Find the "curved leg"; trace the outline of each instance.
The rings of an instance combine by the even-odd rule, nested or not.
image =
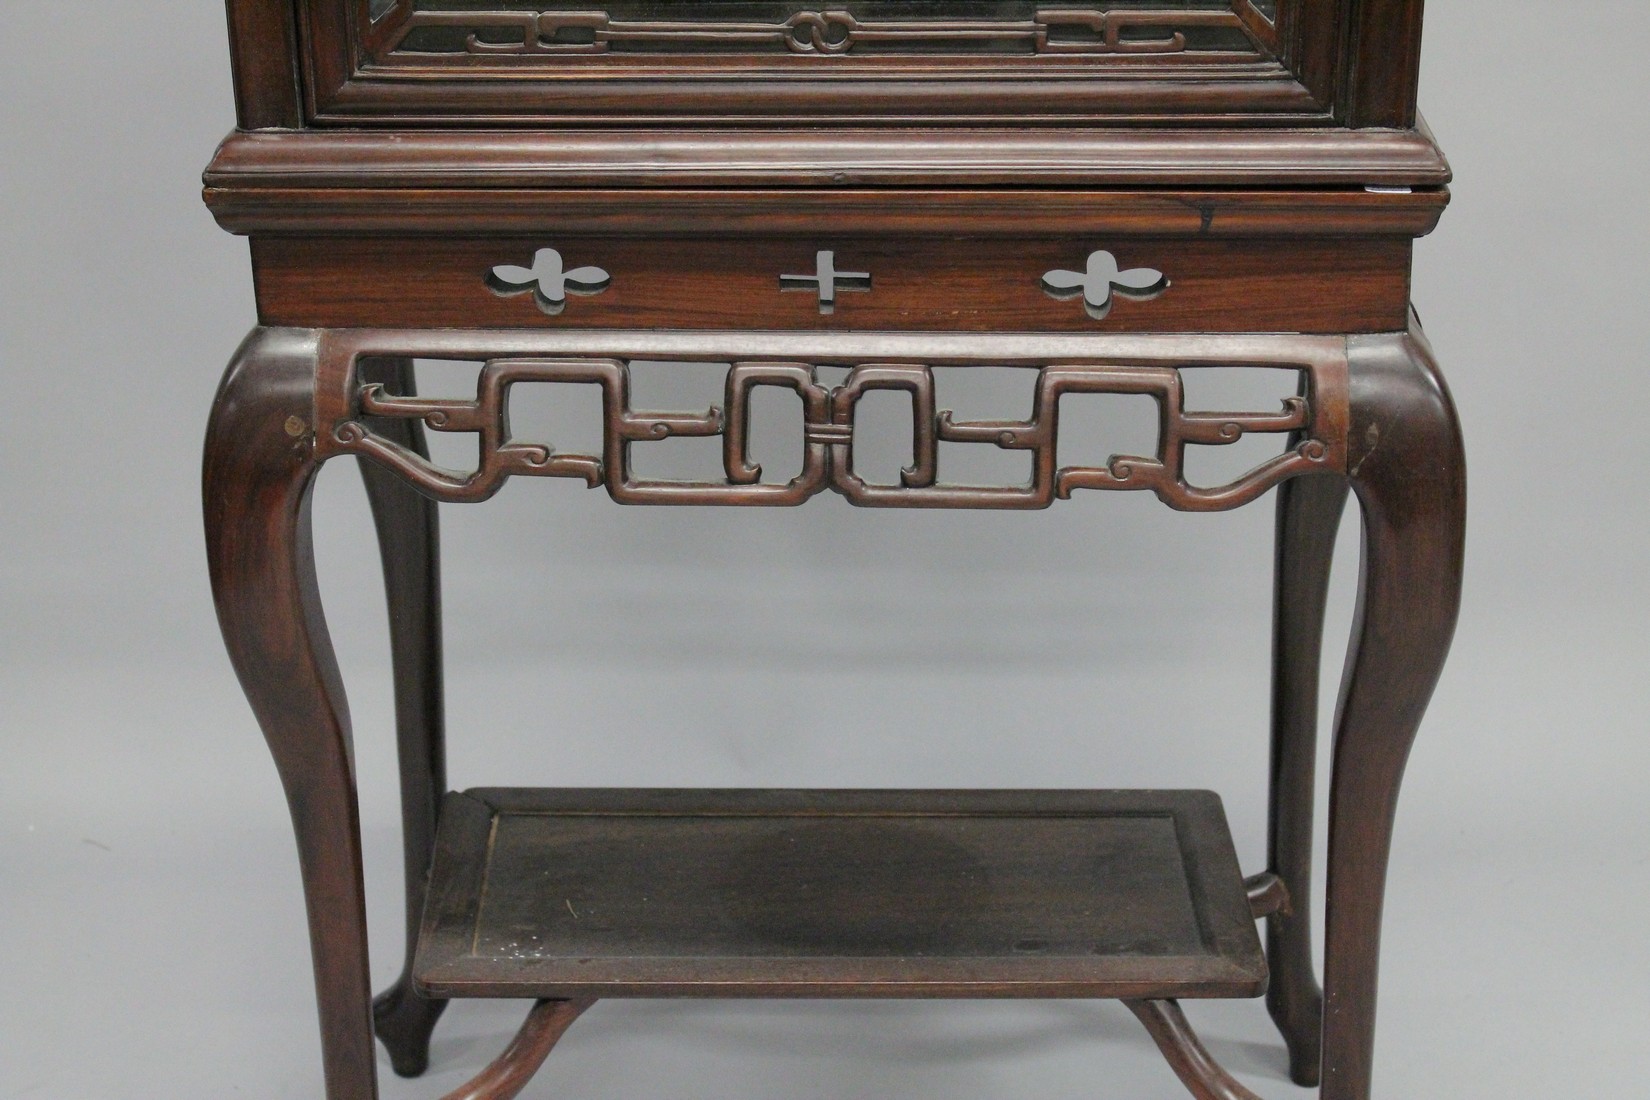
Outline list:
[[[531,1080],[568,1027],[594,1003],[594,999],[541,1000],[536,1003],[516,1036],[503,1053],[477,1076],[457,1090],[446,1095],[442,1100],[512,1100]]]
[[[320,1018],[327,1100],[373,1100],[376,1090],[360,836],[347,705],[318,598],[311,545],[309,501],[317,464],[313,454],[314,378],[318,333],[309,330],[255,329],[227,370],[212,410],[205,451],[203,490],[208,557],[217,612],[229,655],[274,756],[293,818],[307,907]]]
[[[1450,399],[1418,327],[1410,333],[1354,338],[1349,342],[1351,422],[1348,473],[1362,508],[1364,532],[1359,606],[1338,711],[1331,784],[1325,954],[1322,1100],[1368,1100],[1371,1088],[1380,923],[1391,832],[1403,768],[1419,724],[1440,673],[1453,634],[1459,605],[1465,522],[1465,466],[1458,424]]]
[[[1213,1058],[1189,1024],[1178,1002],[1173,1000],[1126,1000],[1125,1003],[1143,1024],[1178,1077],[1197,1100],[1261,1100],[1258,1096],[1233,1078]]]
[[[1272,977],[1265,1002],[1288,1047],[1291,1080],[1306,1087],[1318,1084],[1321,1052],[1322,994],[1315,975],[1311,936],[1311,883],[1319,686],[1324,619],[1335,540],[1350,487],[1340,476],[1303,476],[1280,485],[1276,525],[1273,642],[1272,731],[1268,849],[1268,869],[1279,878],[1295,903],[1272,911],[1267,920],[1267,958]]]
[[[376,1030],[398,1075],[417,1076],[427,1068],[430,1035],[447,1002],[422,997],[412,988],[411,975],[433,849],[439,803],[446,789],[438,525],[437,504],[413,490],[401,477],[366,458],[359,461],[379,540],[389,612],[402,807],[406,909],[406,958],[401,976],[372,1004]],[[358,371],[360,381],[385,383],[391,393],[410,395],[414,392],[411,360],[363,360]],[[374,432],[428,459],[421,422],[409,419],[372,418],[369,425]]]

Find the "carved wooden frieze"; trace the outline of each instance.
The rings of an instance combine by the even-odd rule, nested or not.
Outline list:
[[[630,18],[604,10],[412,10],[385,43],[382,56],[455,53],[494,57],[603,54],[611,52],[771,52],[834,57],[858,51],[889,53],[959,52],[1116,55],[1256,52],[1244,20],[1231,8],[1103,8],[1090,5],[1035,7],[1019,16],[910,18],[903,14],[859,14],[843,9],[804,9],[780,18],[739,19],[721,12],[696,14],[685,4],[680,19]],[[882,7],[908,12],[911,5],[859,5],[873,12]]]
[[[1082,489],[1152,492],[1173,508],[1198,512],[1238,507],[1293,475],[1331,469],[1339,453],[1337,401],[1318,402],[1319,381],[1304,363],[1305,396],[1289,398],[1275,411],[1215,412],[1187,411],[1181,371],[1172,363],[1059,362],[1036,368],[1031,416],[1027,419],[963,420],[937,405],[933,368],[912,362],[859,363],[837,385],[826,385],[816,364],[798,360],[730,360],[720,404],[700,411],[651,411],[633,407],[629,360],[617,357],[509,355],[483,363],[474,400],[389,393],[382,384],[356,382],[352,367],[340,382],[339,416],[320,421],[326,451],[366,456],[396,471],[427,495],[445,501],[484,501],[512,476],[576,478],[626,504],[796,505],[829,488],[861,506],[1041,509]],[[1072,394],[1147,395],[1158,404],[1157,446],[1153,454],[1114,455],[1102,466],[1061,466],[1057,460],[1061,399]],[[603,440],[599,453],[564,453],[548,441],[518,439],[509,426],[511,388],[526,383],[575,383],[596,385],[602,394]],[[877,390],[903,391],[911,397],[912,462],[892,485],[868,482],[855,468],[855,419],[862,397]],[[762,385],[789,389],[802,399],[804,454],[801,471],[788,481],[765,481],[749,450],[752,392]],[[676,481],[638,477],[631,462],[633,446],[677,437],[721,437],[723,476],[721,481]],[[941,480],[940,442],[971,443],[1030,454],[1032,474],[1022,485],[955,485]],[[1254,432],[1287,436],[1279,453],[1226,485],[1194,486],[1184,473],[1187,447],[1229,445]],[[473,433],[479,437],[479,463],[472,472],[447,471],[372,429],[375,419],[416,419],[433,431]]]

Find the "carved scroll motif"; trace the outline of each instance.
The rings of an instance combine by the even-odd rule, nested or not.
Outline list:
[[[657,412],[632,409],[630,371],[625,361],[607,358],[507,358],[488,361],[480,371],[476,400],[391,395],[381,384],[352,384],[354,415],[324,426],[328,450],[366,455],[400,473],[425,494],[443,501],[484,501],[511,476],[569,477],[605,487],[614,500],[628,504],[796,505],[828,488],[860,506],[1041,509],[1079,489],[1151,491],[1176,510],[1211,511],[1241,506],[1289,476],[1324,469],[1329,451],[1307,398],[1291,397],[1272,413],[1188,412],[1180,372],[1171,366],[1084,364],[1048,366],[1036,371],[1032,416],[1026,420],[962,421],[936,405],[933,369],[905,363],[859,365],[835,388],[822,384],[813,365],[793,362],[735,362],[727,373],[722,404],[699,412]],[[1133,394],[1153,397],[1159,409],[1158,444],[1154,455],[1116,455],[1104,467],[1062,466],[1057,463],[1060,399],[1067,394]],[[529,382],[595,384],[602,394],[604,429],[601,454],[561,453],[547,443],[516,440],[509,429],[510,387]],[[894,484],[868,483],[855,469],[855,414],[862,396],[876,390],[904,391],[912,398],[913,461]],[[763,482],[748,446],[751,394],[759,385],[789,388],[802,399],[805,450],[801,472],[787,482]],[[638,443],[691,436],[721,436],[725,477],[721,483],[641,479],[632,470],[631,448]],[[1250,432],[1298,434],[1296,444],[1228,484],[1211,488],[1189,485],[1183,470],[1187,446],[1231,444]],[[939,445],[940,441],[984,444],[1032,456],[1030,483],[1016,486],[947,485],[939,480]],[[480,439],[478,469],[467,474],[445,470],[372,430],[368,418],[419,419],[432,431],[476,433]]]
[[[1244,33],[1245,22],[1231,10],[1096,10],[1088,8],[1039,8],[1030,19],[861,19],[844,10],[801,11],[778,23],[719,19],[617,20],[604,11],[414,11],[390,39],[387,54],[440,53],[407,45],[419,30],[440,29],[464,33],[464,51],[474,55],[603,54],[615,47],[640,51],[698,46],[727,51],[782,49],[801,55],[842,55],[862,45],[888,50],[910,49],[1015,47],[1037,54],[1164,54],[1188,52],[1187,30],[1211,28]]]

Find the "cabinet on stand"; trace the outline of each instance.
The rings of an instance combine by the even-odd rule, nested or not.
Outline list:
[[[1409,303],[1411,249],[1445,208],[1448,166],[1415,111],[1421,0],[848,0],[831,7],[781,0],[227,0],[239,122],[206,170],[206,201],[223,227],[250,239],[260,321],[225,374],[207,433],[204,490],[212,581],[227,647],[274,755],[293,814],[310,923],[328,1100],[376,1097],[375,1034],[402,1075],[425,1070],[431,1032],[449,998],[518,998],[531,1005],[519,1036],[458,1098],[514,1097],[577,1015],[603,997],[1087,997],[1126,1001],[1194,1096],[1251,1097],[1206,1051],[1179,1008],[1184,998],[1263,997],[1289,1049],[1292,1077],[1332,1100],[1370,1098],[1382,892],[1401,772],[1450,642],[1458,605],[1465,509],[1464,463],[1455,411]],[[1222,511],[1271,495],[1277,506],[1269,862],[1244,878],[1216,795],[1194,791],[446,790],[436,503],[485,501],[510,477],[574,478],[626,505],[795,506],[828,489],[861,506],[1036,510],[1083,492],[1147,491],[1177,510]],[[316,590],[308,499],[323,462],[359,459],[380,539],[390,604],[405,837],[408,949],[404,975],[375,998],[370,983],[350,722]],[[1330,556],[1349,492],[1364,527],[1358,611],[1333,734],[1322,986],[1314,969],[1310,914],[1318,670]],[[1157,405],[1156,446],[1088,467],[1058,461],[1062,399],[1089,394],[1147,395]],[[579,454],[511,430],[510,403],[522,386],[599,388],[601,444]],[[1032,396],[1026,419],[965,420],[936,396],[936,368],[1015,368]],[[896,391],[911,405],[911,465],[885,477],[855,464],[856,409],[874,391]],[[1291,371],[1293,395],[1273,407],[1200,411],[1185,399],[1186,369]],[[726,385],[711,409],[649,410],[632,397],[633,364],[718,364]],[[802,450],[792,477],[765,471],[751,452],[752,394],[769,386],[798,396]],[[637,473],[637,449],[678,437],[714,437],[722,453],[719,476],[682,482]],[[1018,485],[948,480],[941,443],[1023,453],[1032,474]],[[1187,453],[1258,436],[1274,443],[1268,459],[1225,485],[1189,477]],[[414,360],[480,362],[474,395],[421,395]],[[454,471],[430,460],[427,432],[475,439],[476,464]]]

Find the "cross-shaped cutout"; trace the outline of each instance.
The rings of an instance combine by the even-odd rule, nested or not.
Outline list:
[[[1084,273],[1055,268],[1042,276],[1041,285],[1050,296],[1064,301],[1082,295],[1087,314],[1097,320],[1102,319],[1110,312],[1114,294],[1137,300],[1153,299],[1169,287],[1169,280],[1162,272],[1149,268],[1138,268],[1120,271],[1114,256],[1109,251],[1099,250],[1089,253]]]
[[[782,291],[817,290],[820,314],[831,314],[834,310],[837,291],[869,292],[872,287],[872,276],[867,272],[847,272],[834,269],[834,251],[818,251],[816,255],[816,273],[812,275],[780,275],[780,287]]]
[[[492,268],[485,278],[486,285],[497,295],[510,296],[531,292],[540,310],[552,316],[560,314],[565,308],[567,294],[594,295],[607,288],[611,281],[608,272],[598,267],[588,266],[565,271],[560,253],[553,248],[537,249],[531,269],[505,264]]]

